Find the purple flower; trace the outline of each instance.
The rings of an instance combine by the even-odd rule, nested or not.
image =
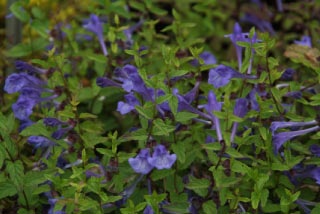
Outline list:
[[[18,61],[15,61],[15,66],[17,70],[23,72],[21,71],[26,71],[27,73],[31,75],[34,74],[45,74],[46,72],[46,70],[38,68],[38,67],[33,66],[26,62],[20,60],[16,60]]]
[[[287,81],[291,81],[293,78],[294,73],[295,75],[295,70],[291,68],[287,68],[282,74],[280,80]]]
[[[248,110],[248,100],[244,98],[241,98],[237,99],[235,105],[233,114],[239,117],[242,118],[247,114]]]
[[[104,88],[105,87],[113,86],[117,87],[121,87],[121,84],[118,83],[106,77],[98,77],[96,80],[96,84],[100,87]]]
[[[244,98],[240,98],[238,100],[237,98],[235,105],[233,114],[239,117],[242,118],[247,114],[248,110],[248,100]],[[232,142],[234,141],[234,137],[235,137],[238,126],[238,122],[234,122],[233,125],[230,140]]]
[[[10,75],[9,75],[6,80],[5,83],[4,90],[8,93],[10,94],[13,93],[20,91],[24,86],[28,84],[28,80],[26,78],[26,74],[22,73],[16,74],[18,73],[14,73]]]
[[[147,174],[152,170],[154,166],[152,165],[148,162],[148,158],[150,158],[150,154],[149,149],[141,149],[138,155],[134,158],[129,158],[128,161],[133,170],[137,173],[143,174]]]
[[[278,0],[276,1],[277,5],[277,8],[278,12],[283,12],[283,9],[282,0]]]
[[[206,65],[215,64],[217,63],[217,61],[214,55],[207,51],[205,51],[199,55],[204,61],[205,66]]]
[[[217,62],[217,61],[214,55],[212,54],[208,51],[206,51],[202,52],[199,56],[204,62],[205,66],[206,65],[216,64]],[[194,59],[196,60],[194,60],[190,63],[194,66],[198,66],[199,64],[198,60]]]
[[[62,139],[62,137],[68,133],[72,128],[73,127],[68,127],[64,128],[60,128],[56,130],[56,131],[52,133],[51,137],[57,140]]]
[[[152,157],[148,157],[147,160],[150,165],[155,167],[158,169],[170,169],[176,160],[176,154],[171,154],[171,156],[167,150],[166,150],[165,146],[161,145],[157,145],[154,149],[154,151]]]
[[[311,153],[318,157],[320,157],[320,146],[315,144],[314,144],[312,145],[311,145],[309,149],[310,149]]]
[[[295,131],[287,132],[281,132],[274,135],[272,140],[273,140],[274,147],[275,149],[275,153],[277,153],[282,145],[287,141],[291,140],[293,138],[298,136],[307,134],[311,132],[318,131],[320,127],[319,126],[315,126],[307,129]]]
[[[256,26],[260,31],[264,32],[268,32],[273,35],[275,34],[275,32],[273,28],[271,23],[268,21],[260,18],[253,14],[247,13],[245,13],[244,18],[243,16],[242,21],[247,22],[251,24]]]
[[[40,99],[42,91],[42,89],[41,88],[27,87],[23,87],[20,91],[20,97],[26,98],[27,99],[31,99],[36,101]]]
[[[302,97],[302,92],[300,91],[290,91],[292,92],[288,92],[283,96],[287,97],[291,97],[297,99],[301,99]]]
[[[199,115],[205,118],[210,119],[212,118],[208,115],[200,111],[192,106],[191,107],[190,97],[189,97],[185,95],[181,95],[178,93],[178,89],[173,89],[173,95],[175,95],[178,99],[178,112],[183,111],[188,111]]]
[[[310,176],[317,181],[315,182],[320,185],[320,167],[316,167],[316,168],[310,171]]]
[[[243,48],[238,45],[237,44],[238,41],[248,41],[248,39],[249,33],[242,33],[242,30],[240,24],[236,22],[233,29],[233,33],[225,36],[226,37],[230,38],[232,42],[236,49],[236,52],[238,61],[238,65],[239,69],[241,69],[242,63],[242,50]]]
[[[282,122],[276,121],[271,123],[270,129],[272,133],[273,134],[274,134],[276,130],[283,128],[296,127],[300,127],[312,125],[316,125],[318,122],[315,120],[311,120],[313,121],[303,122]]]
[[[93,14],[91,14],[89,20],[82,26],[87,30],[93,32],[97,36],[101,47],[104,55],[107,56],[108,54],[108,52],[104,42],[103,35],[103,27],[102,23],[99,19],[99,17]]]
[[[14,73],[10,75],[6,78],[4,89],[7,93],[11,94],[12,93],[18,92],[24,87],[28,86],[38,88],[42,85],[44,84],[44,82],[37,78],[33,76],[23,73]]]
[[[58,126],[64,124],[64,123],[59,120],[55,118],[44,118],[43,123],[47,126],[49,126],[53,127]]]
[[[132,26],[125,30],[123,32],[126,37],[127,41],[126,42],[128,46],[132,46],[133,45],[133,41],[132,36],[133,32],[137,30],[142,25],[144,21],[142,18],[141,20]]]
[[[220,122],[218,118],[213,114],[213,111],[221,111],[222,105],[222,103],[218,102],[215,95],[212,91],[209,91],[208,96],[208,102],[205,106],[204,104],[205,111],[206,110],[210,116],[212,121],[213,121],[216,131],[218,139],[219,142],[223,140],[222,134],[220,126]]]
[[[143,212],[143,214],[154,214],[154,212],[151,206],[149,205],[147,205]]]
[[[44,148],[54,145],[54,143],[47,138],[42,136],[31,136],[27,139],[28,143],[29,143],[35,147],[36,148]]]
[[[217,66],[216,68],[210,69],[209,74],[208,83],[212,84],[215,88],[219,88],[224,86],[228,84],[232,78],[243,78],[254,79],[257,77],[255,76],[245,75],[238,72],[233,69],[232,68],[221,64],[222,65]]]
[[[28,117],[26,120],[20,120],[19,132],[20,132],[29,126],[33,124],[33,120],[32,122]]]
[[[256,95],[258,94],[259,96],[259,94],[256,89],[257,88],[253,88],[247,96],[247,98],[250,104],[251,109],[256,110],[254,111],[259,111],[260,109],[259,105],[257,101]]]
[[[125,95],[125,98],[126,102],[120,101],[118,102],[117,111],[118,111],[123,115],[128,113],[134,110],[136,105],[140,105],[140,103],[134,95],[133,93],[128,93],[130,94]]]
[[[302,36],[301,40],[295,40],[294,43],[302,46],[306,46],[311,48],[312,46],[311,42],[311,38],[308,36]]]
[[[32,110],[35,104],[36,104],[34,100],[30,99],[18,99],[18,101],[12,105],[12,109],[15,116],[17,118],[20,120],[27,120],[30,115],[32,114]]]
[[[140,76],[136,67],[132,65],[128,64],[123,67],[121,71],[123,71],[121,72],[127,76],[123,80],[122,88],[126,91],[129,92],[133,90],[141,94],[144,94],[146,91],[146,87],[144,82]]]
[[[67,212],[60,210],[58,210],[54,211],[55,204],[58,202],[58,199],[54,198],[49,198],[48,201],[50,205],[50,209],[48,210],[48,214],[64,214]]]

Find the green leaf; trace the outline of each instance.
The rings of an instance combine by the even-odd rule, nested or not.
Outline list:
[[[159,136],[166,135],[164,136],[169,136],[169,134],[175,130],[175,126],[167,124],[162,120],[158,118],[159,119],[157,119],[153,121],[153,125],[152,134]]]
[[[106,56],[99,54],[90,53],[86,53],[85,55],[88,59],[101,63],[105,63],[107,60]]]
[[[185,75],[185,74],[189,73],[189,70],[173,70],[175,71],[171,71],[169,74],[170,78],[172,78]]]
[[[21,43],[17,45],[16,45],[9,50],[5,53],[6,55],[6,56],[15,58],[27,56],[31,54],[32,52],[32,50],[29,44],[25,44]]]
[[[206,202],[202,205],[203,210],[205,214],[216,214],[218,213],[216,205],[212,200],[210,200]]]
[[[212,143],[202,144],[201,146],[203,149],[216,151],[220,151],[222,147],[220,143],[214,142],[216,143]]]
[[[229,147],[226,149],[226,153],[230,155],[231,157],[236,158],[243,158],[244,156],[239,152],[235,149],[231,147]]]
[[[320,204],[318,204],[312,209],[311,214],[319,214],[320,212]],[[0,186],[1,186],[1,185],[0,184]]]
[[[12,196],[18,193],[17,189],[14,184],[10,181],[9,180],[5,182],[0,182],[0,199],[10,196]]]
[[[28,22],[30,19],[30,15],[28,13],[23,7],[22,3],[19,1],[14,2],[10,7],[10,10],[14,15],[16,17],[23,22]]]
[[[7,157],[7,152],[6,152],[3,144],[1,142],[0,145],[0,168],[2,168],[3,164],[5,159],[9,157]]]
[[[166,198],[167,194],[159,194],[154,191],[152,194],[153,195],[145,195],[144,197],[146,201],[149,205],[151,205],[152,208],[155,213],[159,213],[159,206],[158,206],[160,202],[161,202]]]
[[[154,170],[151,175],[152,180],[155,181],[165,178],[174,173],[174,170],[170,169],[164,169],[162,170]]]
[[[41,37],[45,38],[49,38],[47,37],[49,36],[47,32],[48,32],[48,22],[43,20],[33,20],[30,25],[31,25],[32,28],[39,33]]]
[[[25,174],[24,179],[24,185],[27,186],[35,186],[45,182],[47,179],[44,177],[43,172],[39,171],[29,171]]]
[[[261,193],[260,199],[261,203],[261,205],[263,208],[266,204],[268,200],[269,192],[269,190],[267,189],[263,189]]]
[[[172,113],[175,115],[177,114],[178,106],[178,98],[176,96],[172,95],[168,100],[169,105]]]
[[[187,112],[179,112],[177,113],[175,118],[177,122],[181,122],[181,123],[185,122],[189,122],[192,119],[197,117],[198,115],[193,113]]]
[[[186,147],[185,142],[181,141],[177,142],[179,143],[173,144],[172,143],[172,148],[173,152],[177,155],[177,158],[180,163],[184,163],[186,158]]]
[[[16,187],[21,188],[23,185],[24,172],[24,168],[22,162],[19,160],[18,160],[14,162],[8,161],[7,163],[6,170],[9,174],[10,175],[10,179]]]
[[[43,121],[41,120],[36,123],[35,123],[30,126],[29,126],[23,130],[20,134],[22,136],[29,136],[36,135],[48,137],[51,137],[51,132],[48,131],[43,123]]]
[[[189,210],[189,203],[185,202],[186,203],[179,202],[181,203],[171,203],[168,205],[162,205],[163,208],[167,211],[169,212],[167,213],[176,213],[183,214],[190,213]]]
[[[39,195],[39,194],[51,191],[51,187],[47,184],[43,184],[45,185],[41,185],[33,190],[32,194],[35,195]]]
[[[93,114],[87,113],[80,113],[79,118],[84,119],[93,119],[97,118],[97,116]]]
[[[255,191],[251,193],[251,204],[254,209],[257,209],[259,204],[261,195],[261,191]]]
[[[272,163],[271,169],[274,170],[282,171],[286,171],[290,170],[290,167],[289,167],[283,163],[277,162],[276,163]]]
[[[233,159],[231,162],[231,170],[234,172],[242,173],[245,174],[249,172],[250,168],[251,167],[249,167],[245,164],[239,161]]]
[[[200,179],[198,179],[194,177],[190,176],[189,178],[189,182],[186,186],[187,189],[195,190],[196,189],[207,189],[209,187],[210,183],[210,181],[209,180],[204,178]]]
[[[151,102],[147,102],[142,106],[140,106],[136,105],[135,107],[139,114],[146,118],[147,119],[152,119],[154,116],[154,109],[155,107],[153,103]]]
[[[144,129],[139,129],[133,132],[128,133],[120,137],[119,140],[120,142],[124,142],[134,140],[144,141],[147,140],[148,136],[148,134],[146,130]]]

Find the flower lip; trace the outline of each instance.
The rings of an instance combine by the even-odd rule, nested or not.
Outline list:
[[[172,154],[170,155],[169,153],[163,145],[157,145],[154,150],[152,157],[148,157],[148,163],[158,169],[168,169],[172,167],[172,166],[175,162],[177,157],[176,158],[176,154]]]
[[[149,149],[141,149],[138,155],[134,158],[129,158],[128,161],[132,169],[137,173],[144,174],[148,174],[153,168],[154,167],[150,164],[149,163],[147,159],[150,157],[150,153]]]

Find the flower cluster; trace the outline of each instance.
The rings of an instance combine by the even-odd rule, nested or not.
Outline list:
[[[176,160],[176,154],[169,154],[169,153],[163,145],[159,144],[154,149],[152,156],[150,154],[150,150],[148,149],[141,149],[138,155],[134,158],[129,158],[129,163],[134,171],[137,173],[143,174],[147,174],[154,168],[156,168],[160,170],[163,169],[168,169],[172,167]]]

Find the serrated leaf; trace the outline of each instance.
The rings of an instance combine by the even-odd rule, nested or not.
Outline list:
[[[190,70],[173,70],[175,71],[171,71],[169,74],[170,78],[172,78],[182,76],[190,72],[188,71]]]
[[[175,126],[169,125],[170,124],[165,124],[164,121],[158,118],[159,119],[157,119],[153,121],[153,125],[152,134],[159,136],[166,135],[164,136],[169,136],[169,134],[175,130]]]
[[[168,100],[169,105],[172,113],[175,115],[177,114],[178,106],[178,99],[177,97],[172,95]]]
[[[170,213],[177,213],[181,214],[190,213],[189,210],[189,203],[185,202],[186,203],[171,203],[168,205],[162,205],[163,208]]]
[[[19,1],[14,2],[10,7],[10,10],[14,15],[16,17],[23,22],[28,22],[30,20],[30,16],[27,12],[22,6],[23,6],[21,2]]]
[[[10,175],[10,179],[16,187],[22,187],[23,185],[24,172],[24,168],[22,162],[19,160],[18,160],[14,162],[8,161],[6,166],[6,170],[9,174]]]
[[[175,118],[177,122],[187,122],[194,118],[195,118],[199,115],[193,113],[187,112],[179,112],[177,113]]]
[[[202,205],[203,210],[205,214],[217,214],[218,212],[216,206],[216,204],[212,201],[210,200],[206,202]]]
[[[133,132],[128,133],[120,137],[119,140],[120,142],[124,142],[132,140],[139,140],[143,141],[147,140],[148,136],[147,131],[144,129],[139,129]]]
[[[249,172],[250,168],[251,167],[249,167],[245,164],[241,162],[236,160],[232,160],[231,165],[231,170],[234,172],[242,173],[245,174]]]
[[[79,118],[84,119],[93,119],[97,118],[97,115],[92,114],[88,113],[80,113]]]
[[[4,182],[0,182],[0,199],[5,198],[9,196],[12,196],[18,193],[18,192],[15,186],[12,182],[8,181]]]
[[[151,175],[152,180],[155,181],[165,178],[174,173],[174,170],[170,169],[164,169],[162,170],[154,170]]]
[[[25,180],[24,185],[27,186],[31,186],[38,185],[45,182],[47,179],[44,177],[43,172],[39,171],[30,171],[26,173],[24,177],[24,182]]]
[[[31,125],[27,127],[21,132],[20,133],[21,136],[30,136],[34,135],[41,136],[50,137],[51,135],[51,134],[46,128],[42,121],[38,121],[38,122]]]
[[[107,60],[107,58],[103,55],[90,53],[86,53],[86,57],[91,60],[101,63],[105,63]]]
[[[282,171],[286,171],[291,170],[289,169],[291,168],[286,165],[282,163],[277,163],[279,162],[275,163],[272,163],[271,169],[274,170]]]
[[[173,152],[177,155],[177,158],[180,163],[184,163],[186,158],[185,143],[182,141],[179,142],[175,144],[172,144],[172,148]]]
[[[51,188],[48,184],[43,184],[45,185],[41,185],[33,190],[32,193],[34,195],[38,195],[42,193],[48,192],[52,189]]]
[[[221,150],[222,147],[220,143],[208,143],[206,144],[202,144],[202,146],[201,146],[203,149],[217,151]]]
[[[154,115],[154,104],[150,102],[146,102],[143,106],[136,105],[135,108],[138,112],[141,115],[147,119],[152,119]]]
[[[209,187],[210,183],[210,181],[206,179],[202,178],[203,179],[198,179],[194,177],[190,176],[189,178],[189,182],[186,186],[186,188],[193,190],[196,189],[205,189]]]
[[[44,38],[48,38],[48,36],[49,36],[47,32],[48,32],[48,23],[47,21],[39,20],[33,20],[30,25],[31,25],[32,28],[36,31]]]
[[[32,50],[29,44],[21,44],[23,43],[16,45],[9,50],[5,52],[6,56],[10,57],[14,57],[15,58],[27,56],[31,54],[32,52]]]
[[[231,147],[229,147],[226,149],[226,153],[230,155],[231,157],[236,158],[243,158],[244,156],[239,152],[235,149]]]

